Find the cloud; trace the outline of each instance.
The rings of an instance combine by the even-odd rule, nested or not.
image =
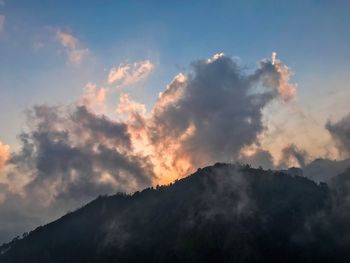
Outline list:
[[[151,185],[167,183],[189,174],[198,168],[217,162],[241,161],[266,168],[285,168],[292,165],[303,167],[305,176],[317,181],[327,181],[335,175],[349,167],[350,161],[315,160],[309,164],[310,154],[292,143],[283,149],[280,160],[275,160],[268,150],[261,147],[260,141],[262,134],[266,132],[264,110],[272,101],[283,101],[282,106],[294,98],[297,86],[289,83],[291,74],[289,68],[285,65],[273,53],[272,60],[262,60],[254,71],[247,71],[239,65],[237,61],[221,53],[207,59],[192,62],[190,72],[177,74],[157,99],[153,107],[148,111],[145,105],[134,100],[127,94],[121,94],[116,111],[118,118],[112,119],[105,116],[105,104],[108,88],[100,87],[93,83],[88,83],[82,95],[77,103],[68,107],[60,107],[44,105],[36,106],[27,113],[28,127],[20,136],[20,150],[9,155],[9,147],[0,143],[0,171],[6,165],[0,181],[0,218],[7,218],[5,223],[0,221],[0,235],[10,229],[27,229],[37,224],[42,220],[52,219],[66,211],[72,209],[101,194],[108,194],[120,191],[131,192]],[[149,60],[128,64],[123,64],[111,70],[108,79],[109,84],[118,86],[131,85],[143,79],[153,70],[154,66]],[[328,122],[326,127],[336,141],[339,149],[347,157],[350,153],[350,115],[337,122]],[[61,44],[68,52],[81,48],[78,40],[71,35],[60,31],[59,38]],[[12,224],[4,224],[19,216],[24,219]]]
[[[76,204],[100,194],[112,193],[116,191],[133,191],[151,184],[153,175],[146,158],[142,158],[132,154],[132,147],[129,135],[125,124],[108,120],[105,116],[99,116],[92,113],[83,105],[70,110],[42,105],[36,107],[27,115],[31,125],[29,131],[22,133],[21,138],[22,147],[20,151],[12,155],[8,162],[12,167],[12,177],[18,176],[27,177],[26,182],[21,190],[26,197],[35,199],[44,206],[48,206],[55,202],[64,200],[68,203],[72,202]]]
[[[239,160],[243,149],[251,145],[259,145],[259,137],[265,129],[262,110],[272,101],[285,100],[280,87],[283,83],[281,74],[275,64],[268,60],[261,61],[255,71],[247,74],[234,59],[219,53],[212,58],[194,61],[188,74],[179,73],[159,96],[153,107],[148,112],[144,104],[135,101],[127,94],[122,94],[117,109],[118,116],[115,120],[100,114],[104,110],[106,95],[106,88],[88,83],[82,96],[77,103],[68,107],[61,107],[44,105],[36,106],[27,113],[28,127],[20,136],[20,150],[12,153],[8,160],[8,167],[1,186],[5,194],[1,207],[7,207],[0,216],[22,210],[28,211],[22,226],[38,220],[32,218],[35,213],[46,214],[41,218],[51,218],[76,207],[101,194],[108,194],[119,191],[130,192],[152,185],[166,183],[189,174],[199,167],[219,161],[230,161]],[[144,78],[153,68],[153,64],[147,61],[121,66],[110,74],[111,84],[128,85]],[[69,51],[80,47],[79,43],[72,35],[59,32],[61,44]],[[257,161],[264,161],[266,165],[271,165],[272,161],[268,152],[260,149],[254,157]]]
[[[145,105],[132,100],[129,96],[128,94],[122,94],[120,97],[120,102],[117,108],[117,112],[121,114],[127,113],[128,114],[129,114],[135,113],[145,117],[146,112],[146,108]]]
[[[9,156],[9,151],[10,147],[8,145],[4,144],[0,141],[0,172],[4,169],[6,161],[8,160]]]
[[[63,46],[68,48],[73,49],[77,48],[78,44],[78,40],[75,37],[68,33],[63,32],[59,30],[56,33],[58,38],[60,42]]]
[[[110,71],[108,77],[108,83],[111,84],[115,84],[118,86],[125,86],[134,84],[144,79],[152,72],[154,68],[154,64],[153,64],[148,60],[143,60],[145,61],[141,61],[133,63],[122,64],[117,67],[113,67]]]
[[[283,64],[278,58],[277,60],[277,53],[273,51],[271,62],[275,69],[279,75],[279,80],[278,91],[282,99],[286,102],[292,100],[295,96],[297,88],[296,84],[290,83],[290,78],[292,74],[290,70],[287,65]]]
[[[242,149],[239,157],[239,161],[242,163],[248,164],[252,166],[253,167],[261,167],[265,169],[271,169],[275,168],[274,161],[274,159],[270,152],[266,150],[260,148],[254,147],[246,147]]]
[[[88,110],[85,106],[63,107],[57,107],[43,105],[35,107],[27,113],[28,129],[19,136],[21,149],[8,155],[8,147],[2,144],[0,148],[1,164],[7,159],[6,171],[0,179],[0,218],[10,218],[12,224],[0,224],[0,232],[7,236],[12,235],[18,231],[27,230],[48,220],[53,220],[65,212],[77,207],[101,194],[110,194],[118,192],[132,192],[151,185],[154,177],[152,166],[147,158],[134,153],[127,127],[124,123],[113,121],[102,115],[97,115]]]
[[[305,150],[298,148],[295,144],[291,144],[282,149],[282,154],[281,159],[279,162],[279,167],[281,168],[285,168],[293,166],[305,167],[306,164],[309,157],[308,158],[308,154]]]
[[[6,19],[5,15],[0,15],[0,33],[4,30],[5,26],[5,23]]]
[[[55,33],[57,41],[60,43],[65,50],[68,57],[69,62],[78,66],[89,53],[89,51],[87,48],[83,48],[81,44],[78,39],[71,34],[66,32],[64,32],[59,29],[57,29]]]
[[[267,60],[261,61],[257,70],[250,74],[245,73],[239,66],[236,61],[222,54],[217,54],[213,58],[192,62],[192,71],[187,75],[179,74],[174,79],[160,95],[154,107],[146,117],[139,116],[134,119],[136,124],[128,122],[129,127],[138,127],[136,133],[141,135],[142,145],[152,145],[144,149],[151,152],[158,175],[171,181],[180,175],[185,175],[196,168],[217,161],[230,161],[238,159],[241,149],[247,145],[258,144],[258,136],[265,129],[262,116],[262,111],[273,99],[281,99],[285,101],[285,94],[282,90],[281,85],[285,85],[280,69],[284,65],[279,61],[274,64]]]
[[[339,151],[342,155],[346,157],[350,157],[350,114],[348,114],[348,115],[344,117],[339,121],[338,122],[334,122],[328,121],[326,125],[326,129],[329,131],[337,146]]]
[[[80,98],[79,103],[87,108],[91,109],[95,112],[104,113],[106,112],[106,105],[105,103],[107,90],[103,87],[98,88],[96,84],[90,82],[85,86],[83,95]]]

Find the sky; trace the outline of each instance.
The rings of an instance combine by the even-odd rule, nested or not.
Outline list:
[[[349,157],[348,144],[349,83],[350,57],[350,1],[100,1],[34,1],[0,0],[0,208],[3,212],[4,228],[0,229],[0,242],[16,233],[53,218],[99,195],[119,191],[134,191],[146,186],[167,183],[215,161],[244,161],[270,168],[304,166],[315,158],[344,159]]]
[[[305,107],[328,113],[324,106],[333,107],[332,102],[321,100],[325,97],[333,97],[346,88],[347,74],[350,60],[348,19],[349,1],[294,1],[286,4],[278,1],[218,1],[214,4],[210,1],[193,1],[180,3],[166,3],[162,1],[72,1],[23,1],[9,0],[0,5],[0,14],[5,18],[1,25],[0,46],[0,82],[2,111],[0,117],[1,123],[7,123],[1,127],[1,140],[16,145],[16,135],[23,125],[21,114],[26,108],[39,103],[65,103],[73,101],[81,92],[86,83],[102,81],[108,69],[123,62],[149,59],[158,65],[147,83],[143,83],[145,91],[136,98],[151,106],[157,93],[180,71],[187,68],[191,62],[199,58],[206,58],[221,52],[231,56],[239,56],[247,67],[254,67],[257,61],[270,55],[275,50],[291,68],[295,74],[293,80],[299,84],[299,98]],[[62,48],[55,40],[53,32],[57,29],[67,31],[81,42],[82,48],[89,49],[89,54],[79,66],[69,64]],[[320,110],[315,99],[322,101],[323,106]],[[328,76],[320,81],[319,76]]]

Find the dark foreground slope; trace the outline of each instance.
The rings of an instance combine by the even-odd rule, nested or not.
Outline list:
[[[344,200],[348,199],[347,173],[336,178],[331,188],[324,184],[319,185],[305,178],[240,166],[219,164],[200,170],[194,174],[169,186],[137,192],[131,196],[119,194],[108,197],[100,197],[84,207],[32,232],[24,238],[1,246],[0,263],[33,262],[37,263],[62,262],[189,262],[350,262],[349,217],[347,213],[349,207]]]

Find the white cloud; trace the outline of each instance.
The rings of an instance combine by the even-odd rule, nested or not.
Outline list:
[[[64,48],[67,54],[68,59],[70,63],[77,65],[79,65],[85,57],[89,54],[89,50],[86,48],[82,47],[82,46],[78,39],[71,34],[57,29],[56,33],[56,37],[59,42]]]
[[[145,61],[141,61],[133,63],[123,64],[119,65],[119,67],[113,67],[110,71],[108,77],[108,83],[111,84],[117,84],[117,86],[125,86],[129,85],[134,84],[144,79],[152,72],[154,68],[154,64],[152,62],[148,60],[143,60]]]

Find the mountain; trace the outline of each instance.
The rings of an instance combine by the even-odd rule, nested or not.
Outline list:
[[[246,166],[219,163],[212,166],[200,169],[195,173],[170,185],[146,189],[131,195],[119,194],[112,196],[101,196],[80,209],[35,230],[0,247],[0,263],[32,262],[38,263],[63,262],[96,262],[100,263],[109,262],[350,262],[350,212],[349,197],[350,175],[349,171],[337,176],[328,186],[324,183],[318,184],[302,176],[288,174],[278,171],[256,169]]]

